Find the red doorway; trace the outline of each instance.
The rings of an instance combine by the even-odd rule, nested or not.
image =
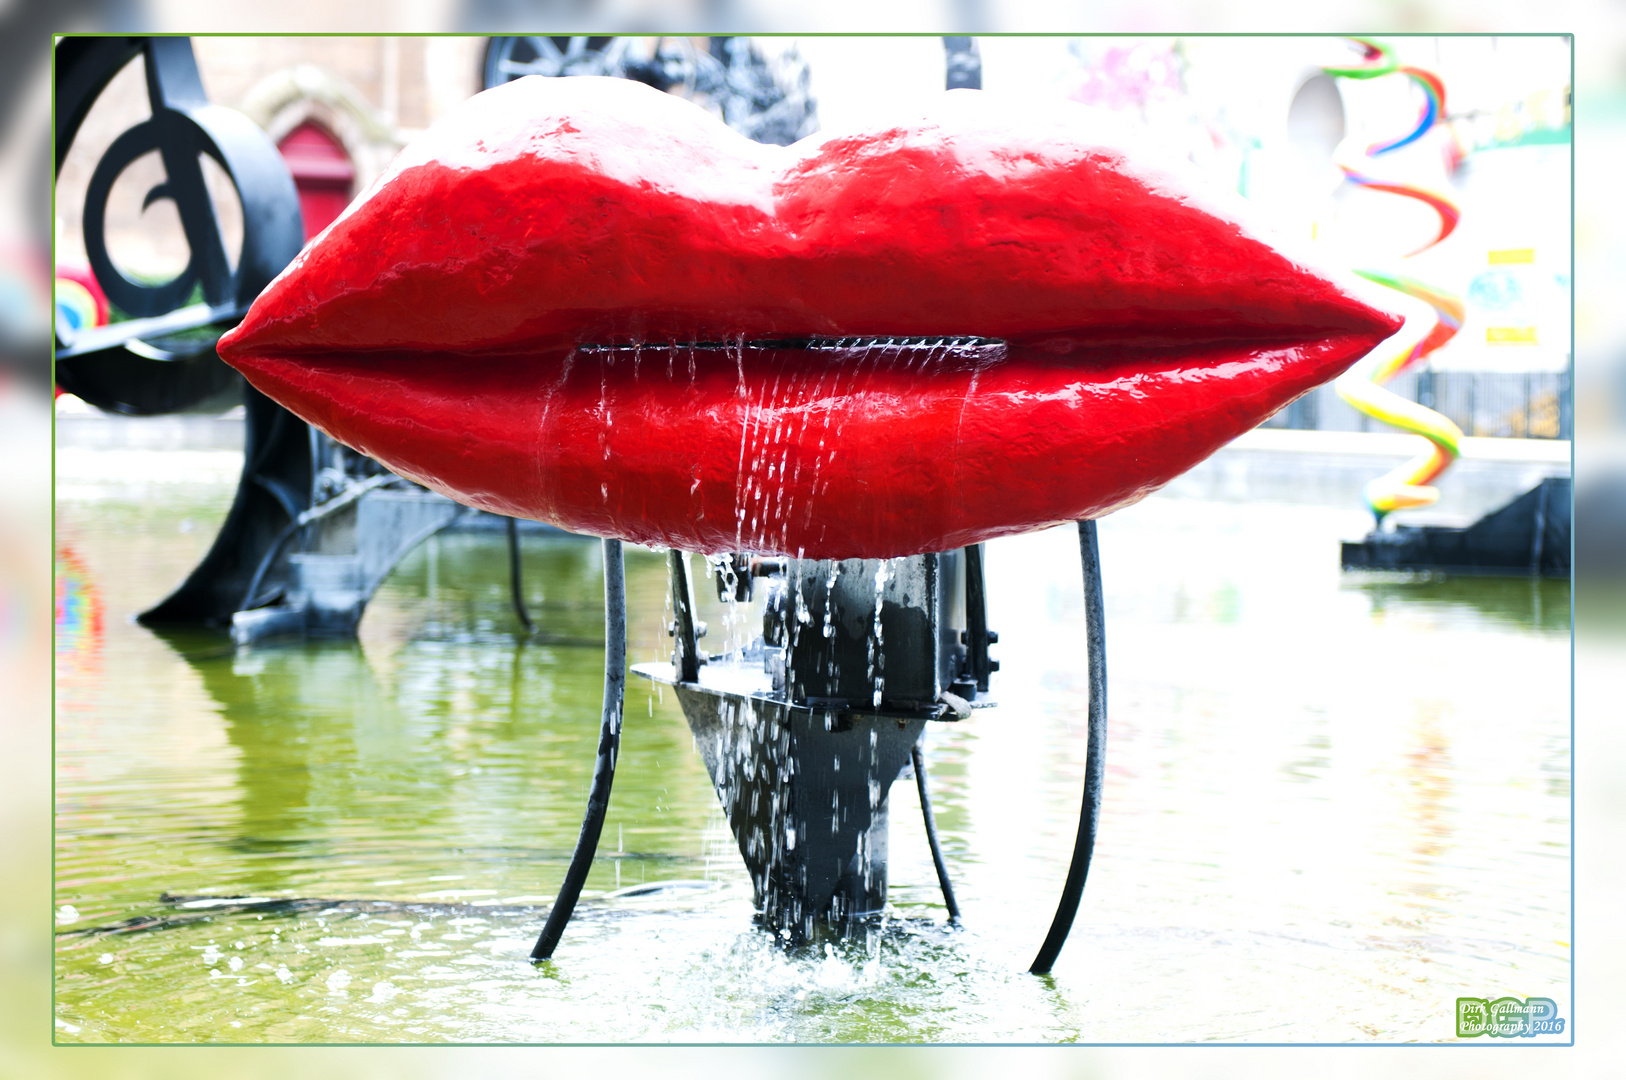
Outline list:
[[[351,199],[355,170],[347,154],[336,138],[316,123],[308,121],[298,126],[280,141],[278,148],[290,168],[299,194],[305,237],[307,242],[340,215]]]

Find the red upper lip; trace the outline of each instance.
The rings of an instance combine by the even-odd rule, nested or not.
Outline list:
[[[1066,111],[1031,118],[993,111],[976,93],[949,94],[933,119],[785,148],[754,145],[691,105],[630,82],[576,78],[526,79],[478,96],[400,157],[383,180],[276,279],[219,351],[273,397],[396,467],[479,505],[551,517],[573,527],[695,547],[739,546],[840,555],[904,553],[1100,511],[1162,482],[1309,387],[1331,378],[1399,325],[1253,235],[1229,215],[1205,208],[1176,181],[1080,139]],[[1007,343],[1002,359],[1053,389],[1119,379],[1128,360],[1157,376],[1165,413],[1201,413],[1204,435],[1167,455],[1145,444],[1141,471],[1088,497],[1075,483],[1048,507],[990,513],[982,525],[960,511],[891,542],[881,537],[917,511],[878,508],[815,541],[813,525],[727,539],[692,523],[705,510],[676,497],[639,496],[642,509],[595,512],[561,489],[530,497],[513,485],[488,490],[449,479],[444,450],[418,449],[377,429],[380,412],[419,416],[417,440],[434,442],[433,427],[497,404],[492,389],[444,417],[461,375],[469,396],[482,384],[470,365],[530,366],[532,377],[500,393],[568,393],[565,354],[580,343],[641,345],[841,336],[973,336]],[[656,402],[644,424],[673,426],[707,403],[673,385],[665,420]],[[875,417],[906,439],[922,415],[901,399]],[[526,483],[558,487],[546,461],[571,459],[569,446],[547,444]],[[1025,385],[1004,407],[1017,442],[1034,416],[1018,404],[1045,388]],[[866,489],[891,466],[877,460],[852,462],[851,484]],[[493,460],[514,450],[508,429],[485,433]],[[825,479],[823,517],[842,518],[842,494]],[[885,391],[911,387],[940,376],[924,364]],[[738,424],[750,423],[744,361],[738,374]],[[681,488],[716,462],[672,467]],[[1154,386],[1122,387],[1127,408]],[[692,444],[668,447],[673,456],[714,453]],[[961,405],[987,397],[973,379]],[[567,424],[542,440],[583,436]],[[607,464],[605,487],[627,474]],[[838,393],[879,392],[873,381]],[[599,398],[623,392],[607,377]]]

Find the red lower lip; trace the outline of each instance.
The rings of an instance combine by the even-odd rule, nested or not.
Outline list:
[[[1198,350],[1100,349],[1056,357],[994,344],[966,347],[573,349],[566,346],[495,358],[423,353],[233,358],[256,386],[330,434],[414,480],[483,509],[554,522],[570,530],[689,550],[797,554],[813,558],[888,557],[949,548],[1112,511],[1162,485],[1303,392],[1337,374],[1371,347],[1371,336],[1348,334],[1302,345],[1218,345]]]

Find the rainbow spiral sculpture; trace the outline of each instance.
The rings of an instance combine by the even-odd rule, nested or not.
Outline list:
[[[1433,505],[1440,494],[1431,484],[1460,455],[1461,430],[1447,417],[1385,389],[1383,385],[1451,340],[1463,323],[1465,308],[1460,297],[1407,276],[1371,270],[1356,270],[1362,277],[1428,304],[1434,312],[1433,325],[1426,328],[1409,321],[1404,331],[1356,364],[1335,382],[1335,389],[1344,400],[1363,413],[1391,425],[1426,437],[1432,445],[1428,452],[1366,485],[1365,499],[1379,522],[1393,510]],[[1433,208],[1440,218],[1439,232],[1433,239],[1405,257],[1430,249],[1451,235],[1460,220],[1460,211],[1448,193],[1378,175],[1371,163],[1381,155],[1418,141],[1445,116],[1445,89],[1439,77],[1423,69],[1399,65],[1387,48],[1363,39],[1351,39],[1363,51],[1359,65],[1322,68],[1328,75],[1341,78],[1369,79],[1395,74],[1406,75],[1424,91],[1424,106],[1412,130],[1399,138],[1369,145],[1362,154],[1340,149],[1336,162],[1347,180],[1359,186],[1416,199]]]

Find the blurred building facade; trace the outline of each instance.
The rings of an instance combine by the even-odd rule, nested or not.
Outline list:
[[[1402,167],[1454,196],[1463,211],[1457,233],[1423,257],[1402,258],[1434,225],[1429,211],[1415,203],[1345,183],[1332,158],[1340,140],[1381,140],[1405,129],[1417,113],[1418,96],[1402,76],[1363,81],[1325,77],[1322,66],[1349,59],[1349,45],[1338,38],[987,38],[980,41],[984,89],[997,93],[1070,99],[1084,106],[1089,123],[1183,161],[1252,202],[1259,216],[1330,266],[1400,268],[1464,296],[1469,315],[1461,333],[1422,369],[1399,377],[1391,388],[1449,415],[1468,435],[1567,438],[1571,429],[1570,46],[1567,37],[1397,39],[1398,59],[1439,73],[1447,87],[1447,123],[1395,158]],[[246,113],[279,144],[297,180],[310,236],[370,184],[400,147],[481,87],[487,37],[198,37],[193,44],[210,99]],[[945,77],[944,45],[938,38],[778,39],[759,42],[776,55],[797,49],[820,117],[836,128],[869,115],[879,105],[907,103],[942,91]],[[186,264],[185,241],[170,203],[143,206],[142,196],[163,177],[155,157],[132,165],[109,206],[109,245],[116,262],[134,276],[165,277]],[[137,60],[93,110],[58,180],[58,266],[83,262],[77,196],[110,140],[146,113]],[[1271,425],[1339,430],[1385,430],[1322,388],[1267,422]],[[229,247],[240,242],[241,220],[223,174],[210,184]]]

